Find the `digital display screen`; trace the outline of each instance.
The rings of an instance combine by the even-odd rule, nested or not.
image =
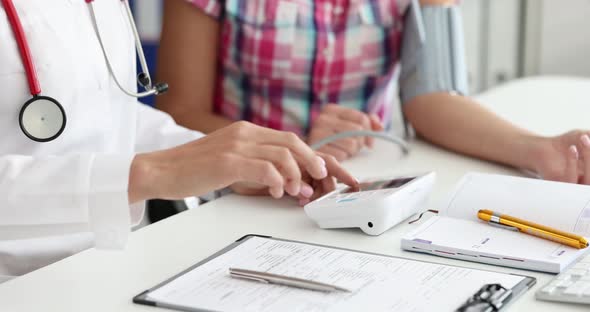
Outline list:
[[[342,191],[343,194],[347,193],[351,193],[367,191],[372,191],[377,190],[398,188],[408,183],[414,179],[414,177],[410,177],[408,178],[402,178],[390,180],[382,181],[364,182],[360,183],[357,187],[350,187]]]

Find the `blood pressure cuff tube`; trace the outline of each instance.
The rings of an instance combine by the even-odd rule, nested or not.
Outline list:
[[[467,73],[465,59],[462,18],[458,6],[427,6],[420,8],[414,0],[405,17],[401,57],[400,96],[403,104],[407,103],[416,96],[439,92],[452,92],[464,95],[468,93]]]

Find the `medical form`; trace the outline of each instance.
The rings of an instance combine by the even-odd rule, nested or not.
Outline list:
[[[368,309],[372,311],[428,311],[436,307],[439,311],[455,309],[485,284],[498,283],[509,289],[531,282],[530,278],[519,276],[411,260],[323,246],[256,236],[249,236],[242,242],[171,279],[143,295],[145,300],[159,306],[189,311],[359,311]],[[323,292],[230,278],[228,271],[229,267],[235,267],[303,278],[347,288],[353,292]]]

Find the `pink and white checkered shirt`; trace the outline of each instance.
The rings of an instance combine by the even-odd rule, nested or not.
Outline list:
[[[217,113],[235,120],[247,120],[262,126],[294,132],[301,135],[306,134],[311,123],[325,104],[332,103],[379,115],[386,124],[391,114],[392,101],[388,93],[398,65],[404,14],[411,0],[188,0],[193,5],[221,21],[222,25],[219,70],[214,107]]]

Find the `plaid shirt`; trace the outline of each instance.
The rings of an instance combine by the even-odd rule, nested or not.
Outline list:
[[[379,115],[387,125],[392,112],[395,74],[399,58],[404,13],[411,0],[187,0],[209,15],[221,20],[222,26],[219,69],[214,107],[217,113],[234,120],[247,120],[262,126],[294,132],[301,135],[306,134],[314,118],[318,116],[323,105],[332,103]]]

